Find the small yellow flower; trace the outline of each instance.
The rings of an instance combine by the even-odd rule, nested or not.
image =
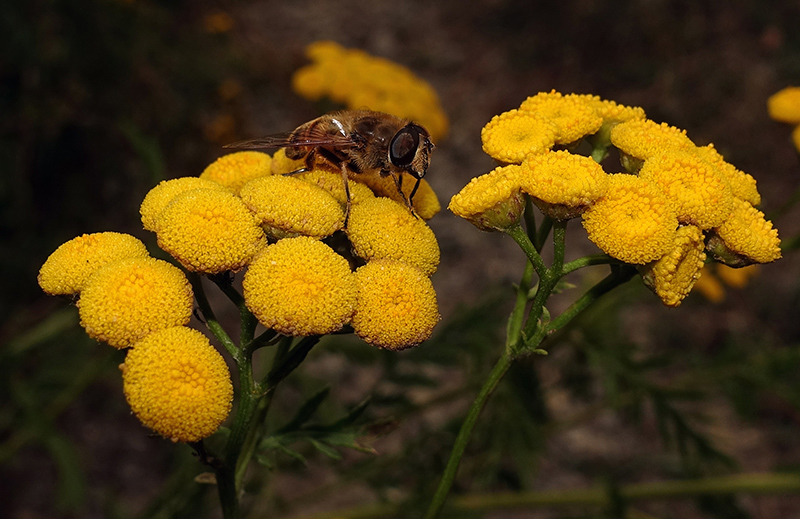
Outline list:
[[[272,158],[268,154],[257,151],[239,151],[222,156],[207,167],[199,177],[222,184],[238,194],[243,185],[253,179],[272,174]]]
[[[339,330],[350,320],[354,308],[356,293],[355,283],[348,262],[324,243],[309,237],[300,237],[283,239],[267,247],[250,265],[243,279],[244,296],[247,306],[264,326],[286,335],[296,336],[323,335]]]
[[[358,297],[352,323],[355,333],[368,343],[381,348],[399,350],[415,346],[428,339],[440,318],[434,289],[428,277],[420,270],[405,263],[389,260],[374,260],[359,268],[355,273],[358,290]]]
[[[61,295],[79,293],[83,288],[88,278],[98,269],[117,260],[127,258],[147,258],[149,254],[144,244],[136,238],[130,235],[112,232],[101,232],[103,233],[86,234],[75,238],[59,246],[48,258],[39,270],[38,283],[45,292],[52,295]]]
[[[532,113],[514,109],[495,116],[484,126],[481,132],[481,137],[484,152],[501,163],[516,164],[523,162],[528,155],[541,153],[549,149],[554,145],[557,129],[554,123],[542,116]]]
[[[241,199],[252,213],[256,215],[260,224],[271,237],[278,238],[305,235],[321,239],[332,234],[343,227],[345,215],[340,204],[329,192],[314,184],[291,176],[274,175],[255,179],[245,185],[240,192]]]
[[[156,222],[158,245],[180,262],[187,270],[205,273],[214,274],[230,270],[237,271],[244,267],[265,244],[265,236],[255,217],[238,197],[229,192],[206,189],[194,189],[178,195],[161,213]]]
[[[273,153],[271,164],[271,170],[272,174],[283,174],[292,173],[301,169],[305,168],[305,161],[301,159],[289,159],[286,155],[286,148],[282,148]]]
[[[416,218],[403,206],[387,198],[381,197],[367,200],[352,207],[347,229],[347,233],[356,255],[367,260],[378,259],[393,259],[414,265],[428,275],[435,273],[441,256],[435,235],[423,220]]]
[[[740,289],[745,287],[751,278],[758,274],[758,265],[752,265],[740,268],[733,268],[720,263],[714,263],[706,265],[702,270],[701,275],[695,285],[694,290],[699,292],[707,299],[713,303],[720,303],[725,299],[726,295],[725,285],[736,289]]]
[[[792,139],[793,142],[798,152],[800,152],[800,125],[798,125],[793,131],[791,135]]]
[[[738,267],[744,266],[754,263],[768,263],[781,258],[780,244],[777,229],[774,229],[771,222],[765,219],[764,214],[756,209],[746,201],[735,199],[733,210],[725,222],[714,230],[715,235],[708,242],[708,249],[717,260],[729,266]]]
[[[545,118],[553,122],[556,128],[555,143],[560,144],[568,144],[578,141],[585,136],[597,132],[603,124],[603,119],[598,115],[593,107],[581,96],[572,95],[564,96],[560,93],[553,90],[549,92],[542,92],[528,98],[520,105],[519,110],[523,112],[529,112]]]
[[[602,100],[597,96],[577,96],[582,98],[590,106],[595,109],[597,115],[603,119],[604,124],[624,122],[630,120],[642,120],[647,117],[643,108],[636,106],[628,106],[619,104],[611,100]],[[564,97],[571,97],[569,95]]]
[[[304,181],[318,186],[333,196],[342,207],[346,207],[347,198],[341,173],[336,173],[322,169],[315,169],[309,172],[296,175],[296,177]],[[351,204],[356,204],[366,199],[374,198],[375,196],[371,189],[363,184],[352,180],[348,180],[348,189],[350,193]]]
[[[609,183],[606,195],[595,202],[583,215],[583,224],[591,241],[607,254],[626,263],[637,264],[644,264],[657,259],[667,253],[671,246],[678,224],[672,204],[656,186],[636,176],[625,174],[609,174]]]
[[[691,152],[670,151],[652,156],[646,160],[639,173],[640,177],[658,186],[668,197],[673,202],[679,222],[688,225],[696,225],[704,230],[721,225],[729,215],[733,207],[733,197],[730,186],[717,169]]]
[[[791,86],[783,89],[769,97],[767,104],[770,117],[777,121],[798,125],[800,125],[800,87]]]
[[[227,192],[228,188],[219,183],[204,178],[194,177],[182,177],[160,182],[157,186],[150,190],[145,197],[140,207],[140,212],[142,224],[144,229],[154,232],[156,231],[156,222],[162,211],[175,197],[184,192],[189,190],[201,188],[213,189]]]
[[[382,176],[378,174],[363,174],[355,176],[356,180],[370,188],[376,196],[389,198],[401,204],[405,205],[417,180],[408,173],[402,172],[402,196],[398,190],[392,175]],[[412,201],[412,205],[416,214],[421,218],[429,220],[441,210],[441,206],[437,196],[428,182],[422,179]]]
[[[706,299],[713,303],[721,303],[725,298],[725,289],[719,279],[713,275],[709,265],[707,265],[701,270],[699,278],[696,281],[694,287],[694,291],[698,292],[703,295]]]
[[[489,173],[474,178],[458,193],[452,197],[448,209],[456,215],[467,220],[481,230],[491,231],[496,230],[502,231],[509,228],[518,223],[526,204],[520,192],[520,173],[524,168],[517,165],[500,166]]]
[[[677,307],[689,293],[700,276],[706,258],[703,232],[698,227],[689,225],[679,228],[674,236],[672,247],[666,254],[656,261],[641,268],[643,279],[646,285],[658,295],[666,306]]]
[[[233,388],[229,371],[224,359],[203,334],[194,329],[178,326],[154,332],[135,344],[120,367],[123,377],[123,387],[126,398],[133,412],[144,425],[173,442],[198,442],[214,433],[230,412],[233,395]]]
[[[521,189],[534,198],[541,210],[552,217],[559,219],[567,219],[579,216],[596,200],[605,194],[608,186],[608,176],[599,164],[591,158],[573,154],[565,150],[529,156],[519,175]]]
[[[149,258],[127,258],[110,263],[95,272],[83,288],[78,304],[81,323],[89,336],[118,348],[128,347],[154,331],[174,326],[187,325],[192,313],[193,293],[188,281],[181,270],[165,261]]]
[[[755,206],[759,205],[761,201],[761,196],[758,191],[755,178],[732,165],[724,160],[723,156],[716,151],[712,143],[702,147],[697,147],[694,151],[699,157],[714,166],[731,187],[732,195],[746,201]]]
[[[679,150],[690,151],[695,148],[694,144],[686,135],[685,130],[681,130],[663,123],[659,124],[649,119],[632,119],[614,126],[611,131],[611,142],[621,151],[630,156],[643,160],[657,154],[672,150]]]

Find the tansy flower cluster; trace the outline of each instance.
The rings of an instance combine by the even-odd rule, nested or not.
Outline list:
[[[551,90],[528,98],[517,108],[496,116],[482,129],[483,150],[500,164],[494,171],[474,179],[451,199],[449,209],[484,230],[507,230],[518,225],[527,197],[546,215],[558,221],[581,217],[589,239],[608,255],[622,262],[637,265],[646,284],[669,306],[678,306],[698,279],[708,253],[719,262],[735,267],[774,261],[781,257],[777,232],[756,207],[761,201],[754,178],[724,160],[712,145],[697,147],[681,129],[647,119],[642,108],[625,106],[590,95],[563,94]],[[615,147],[623,172],[609,174],[601,164]]]
[[[768,112],[771,118],[777,121],[787,123],[793,125],[792,139],[796,148],[800,153],[800,87],[792,86],[783,89],[771,96],[767,101]]]
[[[292,80],[294,91],[311,101],[327,98],[350,109],[366,108],[413,120],[422,125],[429,131],[435,142],[447,134],[449,124],[435,92],[430,85],[406,68],[388,60],[370,55],[360,49],[347,49],[332,41],[319,41],[307,46],[306,53],[312,63],[298,70]]]

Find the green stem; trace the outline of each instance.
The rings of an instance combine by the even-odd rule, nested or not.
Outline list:
[[[531,283],[533,271],[533,267],[530,261],[526,261],[522,278],[516,292],[516,299],[514,308],[509,316],[509,320],[507,325],[506,352],[510,352],[515,349],[519,341],[526,308],[529,299],[528,295]]]
[[[563,265],[562,270],[563,274],[565,275],[585,267],[606,264],[620,264],[621,262],[605,254],[595,254],[582,257],[567,263]]]
[[[455,442],[441,479],[426,515],[426,519],[434,519],[439,515],[454,481],[460,462],[483,406],[509,368],[512,361],[508,355],[503,354],[498,361],[469,409]]]
[[[547,269],[537,249],[531,241],[527,234],[520,225],[515,225],[505,231],[512,239],[514,239],[523,251],[533,266],[538,276],[541,278],[546,274]]]
[[[257,324],[257,320],[247,307],[244,297],[231,285],[231,278],[226,275],[220,275],[209,277],[220,289],[238,308],[240,315],[240,344],[243,346],[252,341]]]
[[[202,285],[202,278],[196,273],[189,272],[187,276],[192,286],[195,298],[208,328],[220,342],[226,350],[238,364],[241,360],[241,354],[239,349],[218,321],[208,300]]]

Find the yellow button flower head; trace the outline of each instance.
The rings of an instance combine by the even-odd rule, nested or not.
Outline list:
[[[149,256],[147,249],[141,241],[130,235],[112,232],[101,232],[103,233],[86,234],[75,238],[59,246],[48,258],[39,270],[38,283],[46,293],[53,295],[75,294],[82,290],[87,280],[97,269],[117,260],[127,258],[144,258]]]
[[[702,295],[708,300],[713,303],[721,303],[725,298],[725,289],[719,279],[712,274],[711,264],[703,266],[705,267],[701,270],[700,275],[694,286],[694,290]]]
[[[555,143],[560,144],[568,144],[578,141],[585,136],[597,132],[603,124],[603,119],[596,113],[595,109],[580,96],[564,96],[560,93],[553,90],[549,92],[542,92],[528,98],[520,105],[519,110],[525,112],[532,112],[553,122],[556,128]]]
[[[229,414],[233,395],[233,388],[229,371],[224,359],[200,331],[180,326],[154,332],[135,344],[120,367],[123,375],[123,387],[126,398],[133,412],[144,425],[173,442],[196,442],[212,435]]]
[[[484,152],[499,162],[509,164],[520,164],[528,155],[541,153],[549,149],[554,145],[557,131],[555,124],[546,118],[537,114],[514,109],[495,116],[484,126],[481,132],[481,137]]]
[[[721,225],[732,211],[734,199],[729,185],[716,168],[692,153],[677,151],[670,151],[650,157],[646,160],[639,173],[640,178],[656,184],[668,197],[673,202],[679,222],[689,225],[696,225],[704,230]]]
[[[302,236],[281,240],[267,247],[250,265],[243,279],[244,296],[247,306],[264,326],[286,335],[297,336],[324,335],[341,329],[351,318],[355,304],[356,286],[348,262],[324,243],[309,237]]]
[[[646,159],[654,155],[675,149],[689,151],[695,148],[694,144],[686,135],[685,130],[681,130],[663,123],[659,124],[649,119],[632,119],[612,127],[611,133],[611,142],[623,153],[641,160]]]
[[[415,217],[403,206],[387,198],[380,197],[366,200],[352,208],[346,231],[356,255],[367,260],[378,259],[393,259],[414,265],[428,275],[435,273],[441,256],[435,235],[425,222]]]
[[[764,214],[756,209],[746,201],[735,199],[733,211],[725,222],[714,230],[715,234],[710,237],[707,244],[709,252],[720,262],[733,267],[739,267],[749,265],[753,263],[768,263],[781,258],[781,252],[777,229],[773,228],[771,222],[765,219]]]
[[[440,318],[434,289],[428,277],[420,270],[405,263],[389,260],[374,260],[359,268],[355,273],[358,289],[358,297],[352,325],[356,334],[368,343],[381,348],[399,350],[415,346],[428,339]]]
[[[127,258],[110,263],[95,272],[84,286],[78,304],[81,323],[89,336],[118,348],[126,348],[155,330],[187,324],[192,314],[193,294],[187,279],[178,268],[164,261],[149,258]]]
[[[609,183],[606,195],[595,202],[583,215],[583,225],[587,232],[589,239],[607,254],[626,263],[637,264],[644,264],[657,259],[667,253],[673,242],[673,238],[678,226],[674,210],[670,202],[656,186],[636,176],[625,174],[609,174]]]
[[[491,172],[472,179],[461,191],[452,197],[448,209],[458,216],[467,220],[481,230],[490,231],[496,230],[503,231],[518,223],[526,204],[520,192],[520,173],[526,168],[516,165],[509,165],[496,168]]]
[[[241,190],[240,195],[242,200],[251,212],[256,215],[258,221],[271,237],[280,238],[302,235],[323,238],[342,228],[344,224],[344,212],[338,201],[327,191],[316,185],[291,176],[276,175],[258,178],[246,184]]]
[[[157,186],[150,190],[144,199],[140,207],[140,211],[141,219],[144,229],[154,232],[156,231],[156,222],[162,211],[175,197],[184,192],[189,190],[203,188],[227,191],[228,188],[219,183],[204,178],[194,177],[182,177],[160,182]]]
[[[429,220],[441,210],[441,206],[437,196],[427,181],[422,179],[412,201],[412,205],[416,214],[421,218]],[[383,176],[376,174],[361,174],[356,177],[357,181],[369,187],[376,196],[389,198],[404,205],[406,203],[397,189],[396,183],[391,175]],[[417,180],[408,173],[402,172],[402,190],[406,200],[410,194]]]
[[[660,259],[641,268],[642,276],[644,283],[659,296],[666,306],[677,307],[689,293],[700,276],[706,258],[703,232],[696,226],[683,226],[675,233],[671,249]]]
[[[792,135],[792,140],[799,153],[800,151],[800,125],[798,125],[793,131],[791,137]]]
[[[229,192],[206,189],[195,189],[180,194],[163,210],[156,222],[158,245],[182,264],[187,270],[211,274],[232,270],[237,271],[244,267],[265,244],[265,237],[255,217],[238,197]]]
[[[347,199],[341,173],[336,173],[322,169],[315,169],[309,172],[296,175],[297,178],[320,187],[332,195],[339,203],[342,207],[346,207]],[[348,187],[350,194],[351,204],[356,204],[366,199],[376,197],[371,189],[364,184],[350,180],[348,180]]]
[[[567,151],[558,151],[529,156],[519,176],[521,190],[532,196],[543,212],[554,218],[562,220],[576,217],[583,213],[593,202],[605,194],[608,186],[608,176],[599,164],[591,158],[573,154]]]
[[[564,97],[569,98],[574,96],[579,98],[594,109],[598,116],[602,118],[604,123],[617,123],[635,119],[640,120],[647,118],[643,108],[636,106],[628,106],[619,104],[612,100],[601,100],[599,96],[570,94]]]
[[[702,159],[714,166],[731,187],[732,195],[746,201],[755,206],[759,205],[761,201],[761,196],[758,191],[755,178],[732,165],[724,160],[723,156],[716,151],[712,144],[694,149],[693,151]]]
[[[286,155],[286,148],[282,148],[273,153],[271,164],[271,170],[272,174],[283,174],[295,172],[305,167],[305,161],[301,159],[289,159]]]
[[[800,87],[793,86],[785,88],[769,97],[767,104],[770,117],[777,121],[793,124],[800,125]]]
[[[201,174],[200,178],[214,181],[231,189],[234,193],[238,193],[242,186],[252,179],[272,174],[271,156],[260,151],[240,151],[224,155],[208,166]]]

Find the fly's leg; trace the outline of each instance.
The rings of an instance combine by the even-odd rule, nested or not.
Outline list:
[[[351,199],[351,194],[349,188],[348,176],[348,172],[345,164],[343,162],[341,166],[342,175],[346,200],[346,205],[344,223],[344,228],[346,229],[348,224],[351,207],[352,204]]]
[[[420,180],[418,178],[416,184],[412,191],[411,196],[407,198],[402,190],[402,174],[397,174],[393,172],[391,174],[396,186],[398,192],[402,198],[403,201],[410,211],[412,215],[416,218],[418,218],[418,216],[414,210],[411,201],[418,188]]]

